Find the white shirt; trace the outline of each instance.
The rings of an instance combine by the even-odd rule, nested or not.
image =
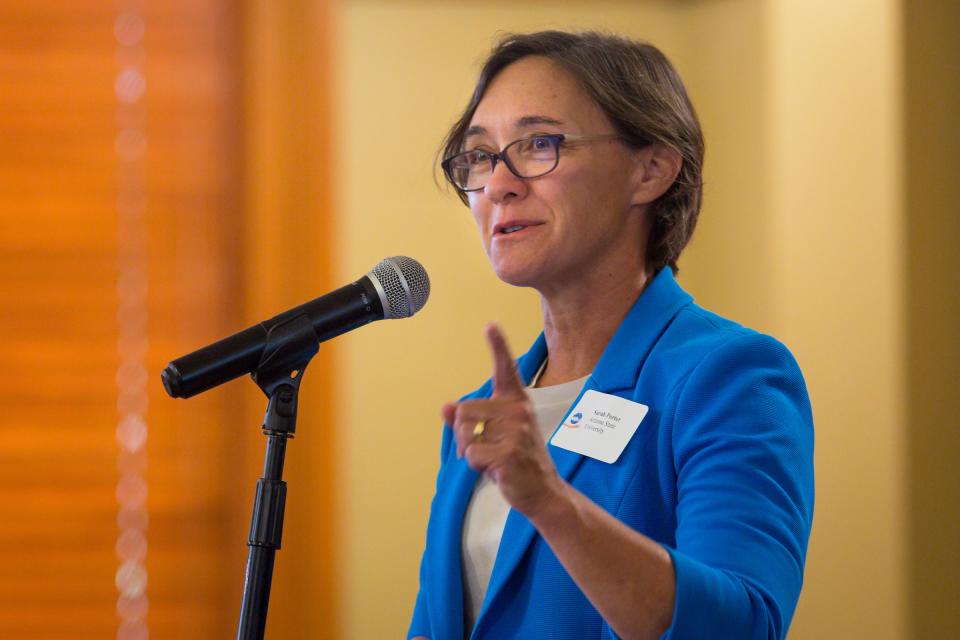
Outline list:
[[[465,603],[465,612],[468,628],[472,628],[479,614],[486,592],[509,510],[509,506],[496,484],[482,475],[478,480],[464,518],[461,549]],[[541,388],[527,388],[527,393],[533,405],[539,428],[545,442],[549,439],[579,394],[588,377],[553,386]]]

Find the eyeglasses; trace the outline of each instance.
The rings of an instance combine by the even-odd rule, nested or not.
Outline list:
[[[621,138],[618,134],[583,135],[565,134],[543,134],[521,139],[509,143],[498,153],[481,149],[475,149],[463,152],[445,159],[441,165],[449,180],[459,189],[465,192],[479,191],[486,186],[498,162],[502,160],[509,170],[516,176],[523,179],[535,178],[548,174],[558,166],[561,142],[586,142]]]

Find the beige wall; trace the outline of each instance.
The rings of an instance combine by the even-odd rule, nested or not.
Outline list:
[[[539,329],[536,296],[498,283],[488,268],[466,208],[432,183],[432,162],[437,143],[467,98],[478,62],[498,31],[554,27],[600,27],[648,39],[661,46],[680,68],[700,113],[708,143],[706,203],[696,239],[681,263],[681,281],[705,306],[781,338],[795,352],[807,376],[817,423],[817,505],[804,589],[791,638],[910,638],[908,553],[930,535],[930,525],[908,546],[908,391],[918,371],[906,370],[909,283],[905,240],[904,45],[902,0],[825,1],[727,0],[550,4],[487,2],[469,11],[457,3],[422,0],[418,2],[343,2],[336,17],[334,129],[337,133],[335,252],[337,281],[358,276],[384,255],[407,254],[423,262],[434,281],[432,300],[416,319],[379,324],[343,337],[335,348],[338,360],[341,610],[343,638],[394,637],[404,634],[417,583],[417,569],[437,461],[440,404],[474,387],[488,375],[488,357],[480,335],[489,320],[502,322],[517,352],[524,348]],[[930,412],[927,433],[940,434],[947,414]],[[378,153],[393,160],[390,170],[372,170]],[[946,466],[926,481],[945,482]],[[955,243],[940,239],[948,258]],[[937,367],[928,354],[923,371]]]
[[[816,465],[818,494],[805,589],[794,628],[794,637],[905,638],[904,455],[903,297],[902,194],[899,8],[893,0],[862,2],[795,2],[780,0],[768,3],[767,33],[770,188],[770,213],[773,223],[776,325],[804,367],[817,421]]]

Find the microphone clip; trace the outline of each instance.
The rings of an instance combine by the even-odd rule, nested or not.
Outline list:
[[[290,317],[280,316],[267,330],[266,344],[262,352],[259,364],[250,377],[269,399],[263,425],[263,432],[268,435],[291,437],[295,435],[299,388],[306,367],[319,350],[320,341],[307,314],[300,314]]]

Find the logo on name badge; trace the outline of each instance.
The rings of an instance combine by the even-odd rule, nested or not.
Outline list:
[[[578,428],[579,424],[578,423],[582,420],[583,416],[582,412],[578,412],[570,416],[569,421],[565,425],[566,427],[571,428]]]

